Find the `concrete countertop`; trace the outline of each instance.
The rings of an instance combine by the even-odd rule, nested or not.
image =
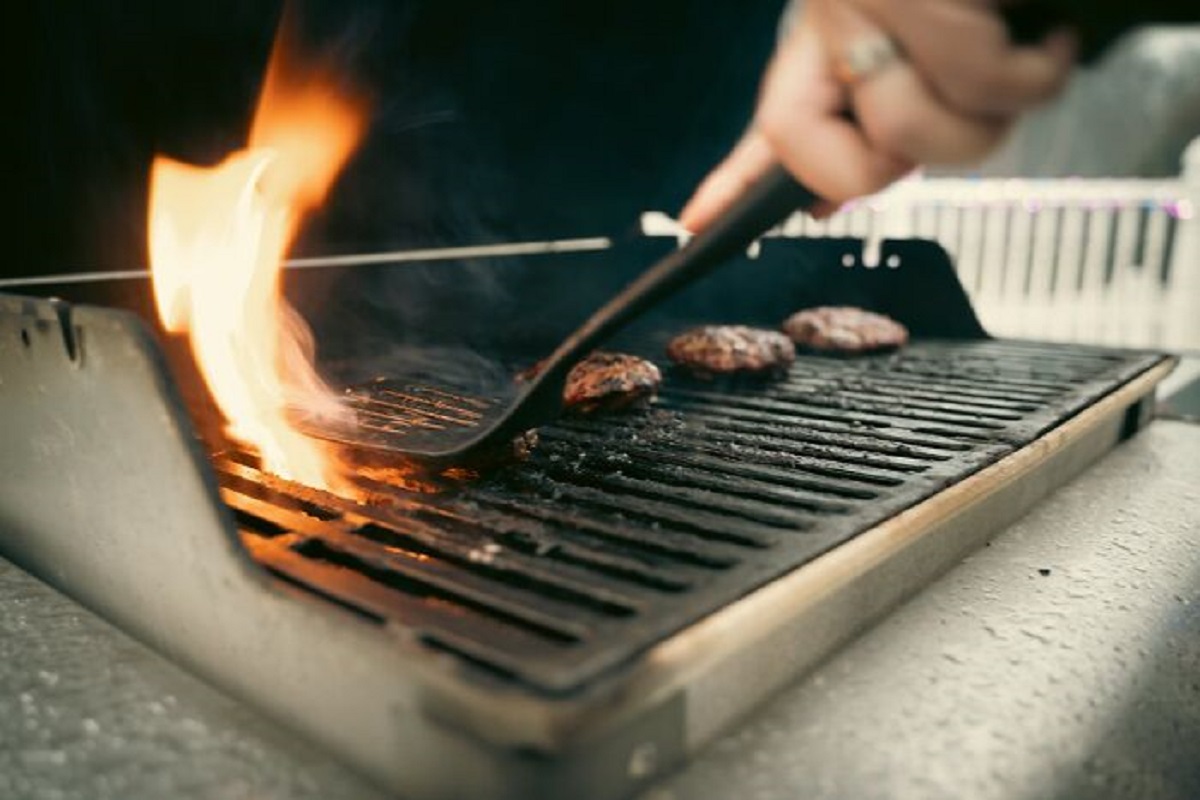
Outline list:
[[[1027,797],[1200,798],[1200,426],[1159,420],[1113,453],[751,718],[640,800],[920,797],[1023,798]],[[206,686],[42,583],[0,559],[0,798],[38,799],[245,798],[264,800],[384,797],[351,772],[279,727]]]

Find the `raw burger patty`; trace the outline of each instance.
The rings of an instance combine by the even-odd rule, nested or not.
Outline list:
[[[783,323],[783,330],[797,345],[814,350],[843,353],[860,353],[901,347],[908,342],[908,332],[906,328],[888,317],[853,307],[819,307],[796,312]]]
[[[673,338],[667,346],[667,354],[672,361],[687,368],[699,376],[742,374],[757,374],[782,371],[795,360],[794,344],[785,336],[775,331],[739,326],[705,326],[689,330]]]
[[[662,382],[662,375],[657,366],[647,360],[631,355],[596,351],[574,366],[568,375],[564,390],[564,401],[568,409],[584,413],[589,413],[598,410],[619,410],[647,401],[655,396]]]

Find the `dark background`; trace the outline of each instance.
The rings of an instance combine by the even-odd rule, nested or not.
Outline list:
[[[559,0],[380,2],[310,0],[293,5],[308,46],[333,54],[348,76],[375,98],[369,135],[297,246],[297,254],[370,251],[408,246],[603,234],[628,230],[642,209],[678,209],[700,177],[733,143],[751,112],[759,76],[772,47],[782,2],[689,3],[684,0],[566,2]],[[278,2],[163,3],[134,0],[103,3],[42,3],[33,7],[30,33],[28,145],[23,148],[8,192],[20,200],[25,223],[16,231],[17,255],[1,268],[6,276],[144,267],[145,198],[149,161],[156,151],[198,163],[212,163],[242,144],[281,11]]]

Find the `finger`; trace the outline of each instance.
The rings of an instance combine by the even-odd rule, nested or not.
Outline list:
[[[926,0],[915,6],[878,0],[862,0],[874,22],[890,32],[937,95],[951,108],[972,116],[1008,116],[1040,104],[1058,94],[1070,76],[1077,49],[1074,35],[1066,30],[1055,31],[1035,46],[1014,46],[1003,18],[988,4]]]
[[[684,228],[694,233],[706,228],[756,181],[763,176],[775,162],[774,156],[765,138],[752,127],[743,137],[727,157],[704,179],[681,211],[679,221]]]
[[[990,152],[1003,138],[1010,121],[1006,118],[969,115],[949,106],[931,90],[923,75],[905,60],[899,59],[859,79],[850,89],[851,102],[857,122],[875,147],[904,159],[928,164],[959,164],[973,162]],[[877,22],[851,4],[840,2],[819,2],[820,14],[818,20],[823,37],[834,47],[846,50],[858,43],[888,36]]]
[[[935,91],[951,106],[965,113],[976,115],[1009,115],[1037,106],[1052,98],[1063,88],[1070,76],[1074,57],[1074,37],[1066,31],[1051,38],[1044,46],[1009,48],[1001,48],[990,55],[964,60],[964,54],[937,47],[916,50],[923,55],[913,57],[917,67],[929,80]]]
[[[819,196],[838,205],[850,199],[877,191],[913,168],[912,162],[875,147],[855,124],[845,118],[846,100],[844,91],[832,76],[827,50],[811,25],[802,24],[779,50],[769,69],[755,123],[778,159],[790,172]]]
[[[931,90],[913,68],[903,65],[875,76],[853,89],[852,96],[856,117],[870,141],[878,148],[900,158],[919,163],[941,165],[962,165],[976,162],[986,156],[1002,142],[1012,122],[1007,118],[969,116],[947,106]]]
[[[992,102],[1001,111],[1021,111],[1051,99],[1061,91],[1070,79],[1079,51],[1078,36],[1071,30],[1063,28],[1049,33],[1038,45],[1013,47],[1004,52],[999,59],[1000,75],[992,94]]]

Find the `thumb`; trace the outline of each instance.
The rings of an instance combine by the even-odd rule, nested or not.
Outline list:
[[[730,153],[701,183],[680,213],[679,224],[690,233],[697,233],[706,228],[738,199],[749,187],[766,173],[778,161],[766,140],[756,129],[751,128]],[[815,219],[826,219],[839,209],[838,204],[821,199],[807,209],[799,209]]]
[[[707,227],[757,180],[765,174],[775,161],[771,147],[766,140],[755,128],[750,128],[726,158],[704,179],[681,211],[679,221],[684,228],[695,233]]]

